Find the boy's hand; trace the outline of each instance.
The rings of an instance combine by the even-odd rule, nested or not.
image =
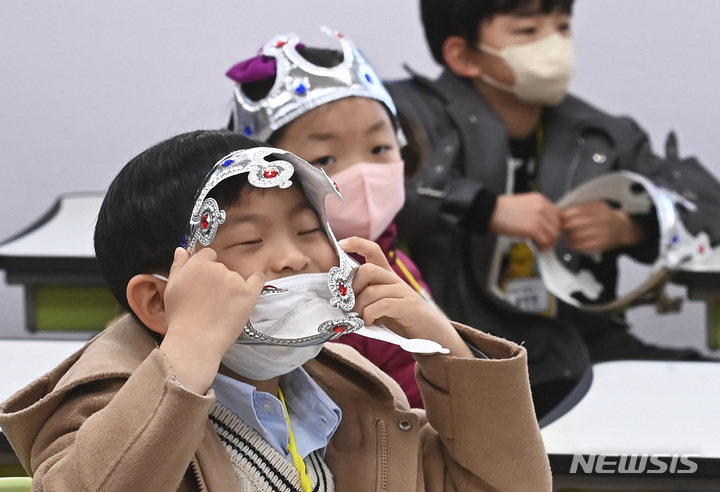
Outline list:
[[[498,235],[515,236],[525,239],[530,239],[537,245],[538,249],[543,250],[553,246],[559,237],[561,221],[560,210],[548,199],[540,193],[535,192],[512,195],[498,195],[495,210],[490,220],[490,229]]]
[[[561,212],[562,222],[562,229],[566,236],[570,248],[587,253],[596,254],[612,250],[621,247],[629,247],[640,243],[644,238],[644,232],[641,226],[634,221],[623,211],[612,207],[602,200],[594,200],[571,206]]]
[[[240,335],[254,308],[264,283],[264,274],[253,273],[247,280],[218,261],[216,253],[210,248],[203,248],[192,256],[182,248],[177,248],[164,295],[164,302],[168,328],[160,348],[170,362],[179,381],[189,389],[202,394],[206,392],[218,369],[221,358]]]
[[[359,267],[353,279],[353,288],[356,294],[355,310],[361,317],[366,325],[381,323],[398,334],[407,338],[422,338],[435,341],[449,349],[452,355],[466,357],[474,357],[470,351],[442,312],[427,302],[393,271],[381,249],[376,243],[357,237],[351,237],[338,242],[347,253],[358,253],[366,259],[366,263]]]

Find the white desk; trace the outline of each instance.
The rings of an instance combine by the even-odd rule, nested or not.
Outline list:
[[[66,194],[61,196],[48,214],[45,220],[32,229],[5,243],[0,246],[0,257],[13,258],[32,258],[36,259],[55,258],[94,258],[93,235],[98,213],[104,197],[104,193],[87,192]]]
[[[0,339],[0,402],[4,401],[17,391],[31,382],[49,371],[85,344],[85,341],[71,340],[13,339]]]
[[[3,402],[17,391],[49,371],[81,347],[86,341],[70,340],[14,339],[0,339],[0,402]],[[0,430],[0,463],[11,463],[17,460],[9,444]]]
[[[693,362],[617,361],[597,364],[593,368],[592,382],[585,396],[565,414],[542,429],[542,436],[552,464],[556,483],[565,486],[583,486],[602,485],[658,487],[671,486],[690,487],[682,490],[720,490],[720,363]],[[585,475],[576,466],[576,474],[569,474],[573,455],[591,455],[651,454],[678,455],[686,454],[699,455],[700,469],[693,475],[661,475],[644,473],[631,476],[616,473]]]

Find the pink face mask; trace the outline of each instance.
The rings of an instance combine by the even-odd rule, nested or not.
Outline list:
[[[334,198],[330,198],[326,204],[328,219],[333,232],[338,239],[357,236],[374,241],[383,233],[403,206],[405,197],[404,186],[404,165],[402,161],[391,163],[357,163],[332,176],[345,202],[341,203]]]

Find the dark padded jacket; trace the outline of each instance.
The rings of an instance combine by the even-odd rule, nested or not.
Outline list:
[[[578,381],[590,362],[586,341],[599,333],[628,330],[623,318],[592,314],[560,303],[557,317],[552,319],[521,312],[495,298],[487,289],[489,267],[497,236],[486,231],[492,210],[479,212],[474,201],[484,189],[494,196],[508,192],[508,173],[509,139],[503,124],[487,103],[465,80],[445,70],[436,81],[413,74],[410,78],[385,83],[399,111],[421,129],[429,149],[421,169],[415,177],[407,182],[405,207],[396,220],[400,238],[405,243],[440,305],[452,318],[528,346],[531,382],[535,385],[559,381]],[[680,160],[671,145],[668,157],[663,159],[653,153],[646,135],[632,119],[610,116],[569,94],[559,106],[544,109],[541,119],[544,132],[544,142],[537,179],[540,191],[553,202],[581,183],[608,172],[622,170],[637,172],[664,186],[674,189],[698,205],[698,212],[683,217],[686,227],[693,233],[703,230],[709,233],[714,245],[720,238],[720,184],[694,159]],[[606,289],[598,302],[606,302],[615,297],[617,277],[617,254],[606,254],[600,265],[588,264],[589,258],[560,249],[559,255],[570,269],[591,268]],[[627,252],[640,261],[653,261],[657,252],[657,238],[653,238],[644,245]]]

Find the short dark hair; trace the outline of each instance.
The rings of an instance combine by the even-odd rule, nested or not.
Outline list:
[[[110,185],[99,212],[94,236],[95,252],[101,270],[112,293],[123,308],[132,313],[126,295],[126,288],[131,278],[137,274],[169,271],[176,248],[181,245],[192,210],[196,193],[202,182],[217,161],[233,151],[262,146],[262,144],[237,133],[224,130],[205,130],[186,133],[170,138],[151,147],[128,162]],[[223,202],[239,198],[241,184],[236,183],[233,197],[223,192]]]
[[[550,12],[557,8],[564,12],[571,13],[574,0],[420,0],[421,16],[427,42],[433,58],[440,64],[445,66],[443,55],[443,47],[445,40],[452,36],[458,36],[464,39],[472,46],[478,43],[478,31],[481,23],[499,14],[508,14],[523,8],[531,7],[535,2],[539,2],[541,12]]]

